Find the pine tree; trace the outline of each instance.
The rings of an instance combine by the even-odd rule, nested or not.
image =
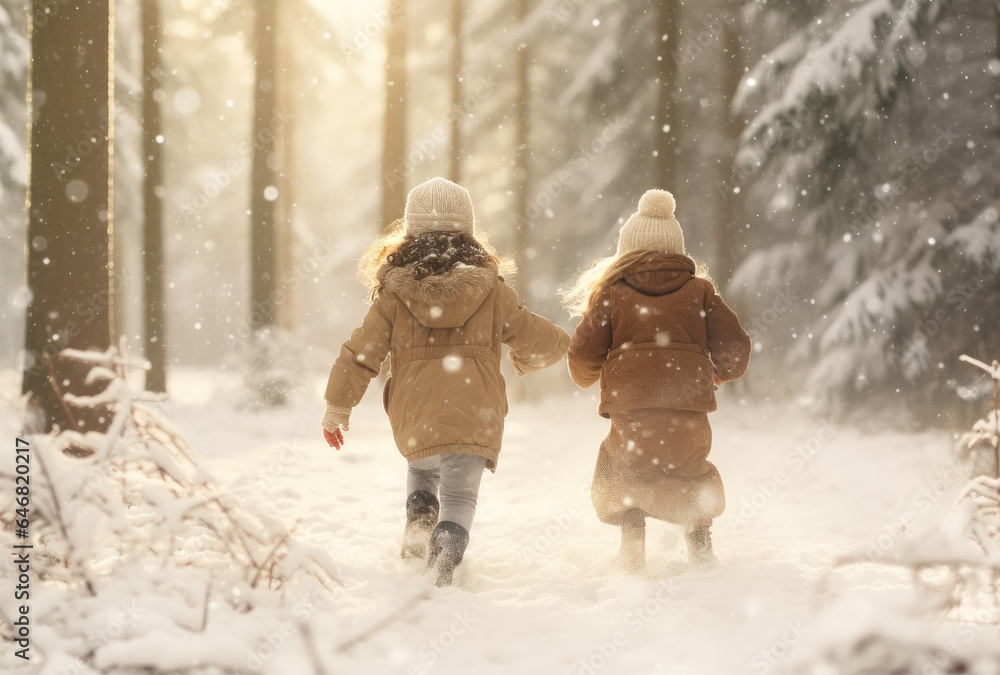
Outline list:
[[[25,132],[27,119],[26,98],[29,44],[25,38],[26,10],[23,3],[12,0],[0,0],[0,57],[3,65],[0,69],[0,88],[8,94],[0,99],[0,285],[9,290],[8,303],[0,313],[0,343],[8,347],[3,357],[11,366],[23,340],[23,310],[28,301],[28,295],[24,286],[24,251],[25,239],[24,197],[28,171]]]
[[[464,0],[452,0],[452,45],[451,66],[452,110],[456,111],[461,108],[463,96],[463,69],[464,65],[463,32],[464,19],[466,10]],[[451,124],[450,137],[451,146],[450,151],[450,160],[448,174],[451,181],[460,183],[462,178],[462,157],[463,153],[462,134],[462,126],[463,116],[453,113],[450,117]]]
[[[530,8],[529,0],[515,0],[515,16],[518,31],[522,36],[515,46],[516,52],[513,56],[516,82],[516,91],[512,121],[515,126],[514,149],[514,234],[514,250],[519,272],[517,282],[522,297],[530,303],[534,290],[532,286],[535,252],[533,248],[533,219],[526,216],[529,190],[532,184],[531,107],[532,88],[531,83],[529,36],[526,23]]]
[[[610,252],[621,220],[634,210],[639,194],[657,184],[656,173],[668,165],[659,163],[663,126],[660,117],[676,92],[669,93],[655,82],[662,76],[663,65],[657,61],[657,51],[666,50],[658,32],[663,14],[656,2],[617,2],[612,0],[572,5],[551,0],[538,4],[528,21],[528,40],[552,46],[535,52],[533,66],[536,91],[545,93],[539,100],[559,103],[533,106],[532,123],[535,128],[532,144],[533,179],[527,187],[522,217],[534,220],[532,247],[546,262],[537,268],[533,284],[537,289],[539,310],[556,316],[559,311],[556,289],[578,270]]]
[[[679,10],[677,0],[653,0],[652,4],[656,15],[656,32],[659,36],[656,52],[656,113],[654,117],[654,149],[655,162],[654,181],[656,187],[676,192],[676,158],[678,141],[677,134],[678,125],[675,116],[674,98],[677,86],[677,50],[679,31]]]
[[[292,331],[297,327],[298,311],[296,287],[288,281],[292,277],[295,258],[294,243],[294,230],[297,184],[296,123],[302,86],[297,52],[294,45],[301,33],[296,22],[290,20],[282,22],[278,37],[282,75],[280,79],[279,94],[282,108],[288,121],[281,131],[281,180],[277,236],[276,234],[278,278],[281,300],[278,309],[281,327],[286,331]],[[292,9],[300,10],[302,5],[296,2]]]
[[[67,348],[105,351],[112,343],[111,235],[113,224],[109,182],[113,124],[109,86],[111,5],[101,1],[55,6],[42,0],[35,0],[32,10],[31,48],[33,64],[28,96],[35,106],[30,129],[31,164],[29,185],[28,283],[32,296],[28,309],[25,342],[26,359],[22,391],[30,392],[44,428],[49,430],[55,422],[66,429],[71,420],[60,399],[59,392],[80,393],[88,390],[83,380],[87,369],[59,360],[59,352]],[[80,420],[77,427],[99,429],[111,420]]]
[[[408,185],[404,173],[406,150],[407,103],[407,78],[406,65],[407,43],[407,16],[405,0],[398,0],[390,14],[386,31],[386,41],[387,57],[385,73],[385,108],[383,126],[383,149],[381,167],[382,210],[381,227],[385,228],[403,215]]]
[[[965,378],[953,370],[954,355],[995,343],[999,319],[985,308],[996,301],[1000,242],[996,196],[1000,180],[990,168],[998,159],[994,90],[989,67],[993,54],[995,10],[986,0],[961,3],[908,0],[900,4],[873,0],[862,3],[831,2],[819,9],[786,40],[760,60],[744,79],[736,102],[753,115],[743,140],[739,163],[756,198],[769,215],[769,245],[749,256],[733,281],[750,313],[759,354],[799,368],[816,397],[836,405],[864,403],[870,395],[896,392],[910,405],[940,404],[948,385]],[[773,13],[764,12],[757,21],[774,20]]]
[[[149,391],[166,392],[166,341],[165,322],[163,232],[163,171],[162,148],[163,142],[160,104],[157,97],[162,69],[160,56],[162,37],[159,0],[142,0],[143,70],[142,108],[143,148],[145,171],[143,186],[144,221],[143,262],[145,285],[144,303],[145,353],[150,365],[146,380],[146,387]]]
[[[254,30],[254,40],[256,61],[252,160],[250,205],[251,217],[251,324],[258,329],[263,329],[274,325],[277,314],[277,299],[278,253],[276,240],[278,187],[277,140],[274,132],[279,71],[277,43],[278,25],[278,0],[257,0]]]
[[[724,46],[722,64],[722,99],[725,103],[727,114],[723,123],[722,136],[727,150],[735,158],[743,128],[742,115],[732,107],[743,75],[743,52],[741,38],[742,19],[741,12],[731,9],[721,17]],[[723,186],[722,190],[715,192],[722,200],[722,211],[717,236],[715,263],[712,276],[720,283],[729,282],[744,254],[742,249],[744,216],[743,201],[736,190]],[[733,166],[726,166],[722,172],[727,176],[732,170]]]

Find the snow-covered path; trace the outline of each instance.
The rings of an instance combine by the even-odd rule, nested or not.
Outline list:
[[[171,384],[177,405],[171,413],[211,472],[238,495],[290,522],[301,518],[296,535],[326,547],[338,562],[345,590],[309,616],[323,659],[334,673],[394,674],[441,673],[614,673],[768,673],[814,635],[811,621],[829,593],[841,591],[880,593],[893,585],[892,578],[863,565],[835,572],[826,591],[819,586],[835,558],[859,549],[878,552],[893,546],[898,523],[912,519],[908,529],[934,525],[948,509],[960,478],[947,474],[949,442],[947,434],[865,434],[833,423],[722,397],[719,411],[711,416],[716,436],[712,456],[726,483],[728,508],[712,530],[722,567],[706,573],[686,570],[684,541],[670,525],[648,522],[648,573],[631,577],[613,568],[619,533],[596,520],[587,492],[599,442],[608,426],[596,413],[591,391],[530,404],[512,401],[498,473],[485,475],[471,543],[454,588],[436,589],[420,571],[398,559],[403,517],[405,462],[396,451],[377,395],[369,395],[353,416],[345,450],[338,453],[326,447],[317,431],[322,405],[319,395],[287,410],[248,415],[213,399],[214,374],[181,370]],[[286,673],[301,658],[289,644],[259,665],[262,673]],[[389,625],[344,652],[336,647],[406,607]]]

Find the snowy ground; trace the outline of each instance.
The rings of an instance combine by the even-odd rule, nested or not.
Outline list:
[[[950,438],[944,433],[868,435],[795,412],[754,405],[723,396],[712,420],[716,437],[712,457],[727,484],[728,509],[713,529],[721,568],[707,573],[686,570],[684,541],[672,527],[651,521],[648,531],[649,573],[636,578],[614,569],[618,532],[596,520],[587,492],[599,442],[606,430],[590,391],[536,403],[512,401],[498,473],[485,476],[470,546],[453,588],[436,589],[422,571],[397,557],[403,523],[405,462],[396,451],[375,391],[354,413],[345,449],[335,453],[319,437],[322,381],[315,381],[315,395],[283,411],[248,414],[233,407],[231,385],[213,373],[180,370],[172,377],[172,415],[212,473],[239,496],[289,522],[300,519],[296,535],[331,550],[346,589],[318,608],[303,604],[324,662],[332,673],[615,673],[728,674],[780,672],[830,636],[830,602],[853,598],[856,608],[904,589],[906,581],[868,564],[830,572],[831,560],[853,552],[878,556],[896,545],[904,521],[908,531],[938,525],[950,510],[961,478],[950,470]],[[267,645],[249,658],[261,673],[287,673],[302,657],[297,639],[275,637],[276,653]]]

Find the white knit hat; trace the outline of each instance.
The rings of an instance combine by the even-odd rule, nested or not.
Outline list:
[[[638,250],[648,250],[666,253],[684,254],[685,250],[682,230],[674,215],[675,209],[675,200],[672,194],[666,190],[652,189],[644,193],[640,199],[637,212],[632,214],[620,231],[617,248],[617,255]]]
[[[408,194],[406,202],[404,216],[407,234],[417,234],[436,231],[457,231],[473,234],[474,226],[474,211],[470,195],[467,189],[447,179],[436,177],[414,187]]]

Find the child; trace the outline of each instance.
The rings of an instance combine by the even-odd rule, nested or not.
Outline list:
[[[401,555],[407,559],[428,556],[428,566],[436,569],[438,586],[449,585],[467,546],[484,467],[495,472],[507,407],[504,379],[500,372],[501,344],[510,345],[509,357],[518,376],[551,366],[565,355],[570,339],[566,332],[520,305],[516,294],[499,274],[513,267],[500,259],[475,225],[471,197],[465,188],[439,177],[416,186],[408,195],[404,215],[366,250],[359,265],[359,279],[371,290],[373,303],[360,327],[353,332],[332,368],[325,394],[324,436],[331,446],[340,449],[352,407],[357,405],[388,354],[392,373],[384,387],[383,398],[398,449],[408,461],[406,524]]]
[[[710,524],[725,509],[723,486],[717,468],[706,459],[711,447],[711,430],[706,413],[716,410],[715,385],[743,377],[749,364],[751,342],[733,311],[722,301],[710,279],[696,276],[696,265],[685,253],[682,231],[674,216],[675,202],[669,191],[649,190],[639,200],[639,208],[620,230],[616,255],[596,261],[566,295],[571,313],[584,317],[573,335],[568,361],[571,378],[584,389],[601,380],[599,414],[611,420],[610,432],[600,447],[592,488],[592,500],[601,521],[622,527],[620,561],[633,572],[645,565],[645,517],[652,517],[685,526],[690,559],[699,568],[718,564],[711,545]]]

